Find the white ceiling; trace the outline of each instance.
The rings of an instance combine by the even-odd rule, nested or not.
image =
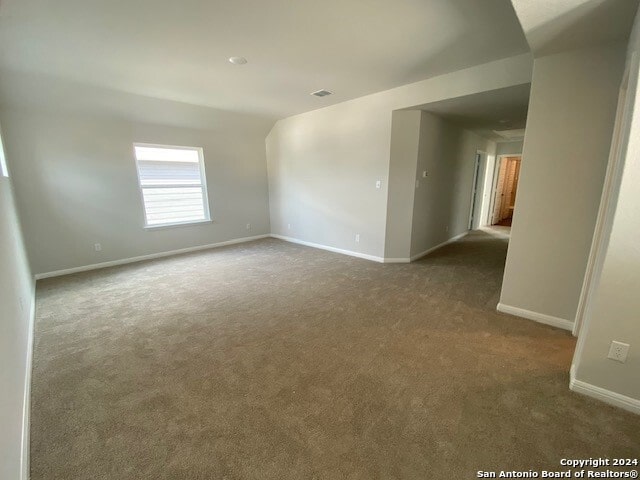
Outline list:
[[[488,91],[476,94],[458,97],[421,106],[420,109],[434,113],[463,128],[495,141],[507,141],[504,137],[497,135],[494,131],[524,129],[526,124],[530,91],[530,83],[516,86]]]
[[[0,68],[6,71],[50,76],[60,80],[94,85],[120,91],[236,111],[283,117],[395,87],[447,72],[526,52],[529,48],[509,0],[326,0],[321,2],[306,0],[131,0],[127,1],[47,0],[2,0],[0,7]],[[246,66],[235,66],[227,62],[229,56],[244,56],[250,61]],[[334,95],[322,98],[311,97],[308,93],[322,88],[333,91]]]
[[[611,42],[624,41],[629,37],[639,0],[513,0],[513,5],[516,11],[534,55],[539,56]]]

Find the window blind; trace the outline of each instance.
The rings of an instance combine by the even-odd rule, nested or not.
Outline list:
[[[147,226],[156,226],[180,224],[209,220],[206,186],[204,180],[204,168],[201,149],[189,147],[174,147],[144,146],[136,145],[135,150],[139,181],[142,192]]]

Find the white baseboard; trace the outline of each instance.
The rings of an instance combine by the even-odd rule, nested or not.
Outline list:
[[[538,322],[567,330],[572,331],[573,327],[573,322],[565,319],[527,310],[507,305],[499,302],[496,309],[501,312],[528,319],[533,320]]]
[[[21,480],[28,480],[30,476],[30,438],[31,386],[33,359],[34,331],[35,325],[35,283],[31,295],[31,302],[28,321],[28,327],[25,380],[23,404],[22,427],[21,450]]]
[[[381,263],[408,263],[424,256],[448,244],[457,241],[469,233],[465,232],[410,258],[386,258],[372,255],[315,243],[277,234],[266,234],[249,237],[245,237],[211,244],[203,245],[139,256],[59,270],[36,274],[35,279],[37,280],[77,273],[154,259],[185,253],[203,250],[247,242],[269,237],[275,238],[289,242],[333,252],[369,260]]]
[[[269,233],[250,237],[246,237],[210,244],[184,248],[180,249],[133,257],[83,266],[43,273],[36,274],[35,277],[36,280],[65,275],[104,268],[160,258],[175,255],[203,250],[230,245],[248,242],[269,237]]]
[[[386,260],[382,257],[380,257],[362,253],[338,248],[315,243],[277,234],[270,234],[271,237],[293,243],[337,253],[351,256],[382,263]]]
[[[395,264],[401,263],[399,264],[406,263],[410,263],[411,259],[407,257],[408,258],[397,258],[385,257],[383,261],[385,263],[397,263]]]
[[[428,249],[422,252],[417,254],[410,257],[410,261],[414,261],[423,257],[431,253],[436,250],[441,248],[462,238],[469,234],[469,230],[463,233],[453,237],[442,243]]]
[[[381,257],[329,246],[306,241],[278,234],[271,234],[271,237],[293,243],[338,253],[365,259],[381,263],[409,263],[426,255],[446,245],[456,241],[466,236],[469,232],[467,231],[423,252],[409,258],[405,257],[396,258],[388,257]]]
[[[636,414],[640,414],[640,400],[598,387],[582,381],[575,379],[575,370],[572,365],[570,385],[570,389],[577,393],[585,395],[609,404],[626,410]]]

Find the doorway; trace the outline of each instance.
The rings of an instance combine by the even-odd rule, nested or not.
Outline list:
[[[490,216],[489,216],[494,166],[495,157],[482,150],[476,150],[475,157],[473,175],[469,221],[468,230],[473,230],[489,226],[490,224]]]
[[[481,168],[483,161],[483,155],[481,152],[477,152],[475,156],[475,160],[473,184],[472,195],[471,209],[469,223],[469,230],[473,229],[477,226],[475,224],[478,217],[478,212],[482,206],[480,205],[481,199],[481,193],[480,193],[482,181]]]
[[[500,156],[496,166],[496,174],[494,182],[494,194],[493,203],[491,211],[491,225],[505,226],[510,227],[512,223],[517,193],[521,161],[521,155]]]

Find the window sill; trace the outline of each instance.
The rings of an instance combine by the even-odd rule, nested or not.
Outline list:
[[[164,224],[152,225],[148,225],[144,226],[144,230],[153,230],[170,228],[181,227],[196,225],[208,223],[213,223],[213,220],[209,219],[201,220],[186,222],[176,223]]]

